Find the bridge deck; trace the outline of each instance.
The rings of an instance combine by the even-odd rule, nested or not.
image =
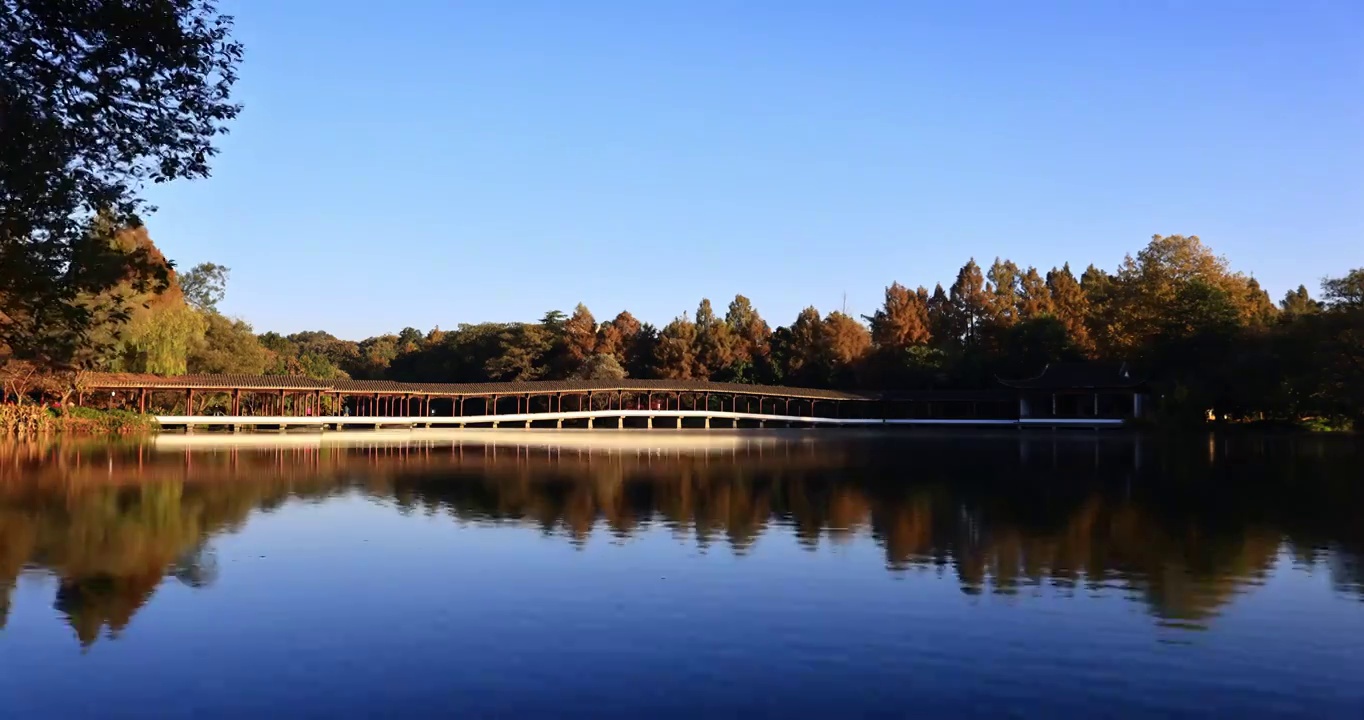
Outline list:
[[[637,418],[650,419],[698,419],[706,421],[719,420],[815,426],[875,427],[900,426],[957,426],[1110,427],[1123,425],[1122,419],[1103,418],[954,419],[950,418],[844,418],[705,410],[603,410],[453,416],[156,416],[162,427],[227,426],[317,427],[334,426],[371,427],[396,425],[414,427],[458,427],[509,423],[527,426],[532,422],[564,421]]]

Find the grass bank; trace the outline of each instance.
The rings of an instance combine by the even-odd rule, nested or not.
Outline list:
[[[5,404],[0,406],[0,436],[33,436],[56,433],[75,435],[124,435],[145,434],[155,432],[158,426],[153,416],[122,410],[98,410],[89,408],[69,407],[64,412],[36,405],[21,405]]]

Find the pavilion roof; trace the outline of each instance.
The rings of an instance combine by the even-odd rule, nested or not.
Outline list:
[[[1133,388],[1144,384],[1144,379],[1137,377],[1126,363],[1072,362],[1048,364],[1041,374],[1032,378],[1012,380],[999,379],[1004,386],[1019,389],[1045,389],[1049,390]]]

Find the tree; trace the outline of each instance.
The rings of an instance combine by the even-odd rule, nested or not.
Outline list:
[[[243,48],[230,38],[231,17],[219,15],[210,0],[168,0],[136,3],[0,0],[0,227],[0,342],[16,355],[49,364],[66,365],[88,340],[93,322],[125,323],[130,317],[118,306],[106,312],[78,299],[98,295],[131,278],[137,292],[154,292],[169,282],[144,253],[111,253],[107,244],[117,230],[140,226],[139,212],[146,209],[138,197],[144,183],[207,177],[215,139],[241,108],[229,100]]]
[[[987,305],[992,324],[996,327],[1007,327],[1017,322],[1020,302],[1020,281],[1021,271],[1015,263],[997,257],[987,273]]]
[[[823,375],[819,353],[823,342],[823,324],[819,311],[812,306],[802,310],[789,328],[782,334],[783,354],[786,362],[783,374],[792,382],[802,384],[818,383]]]
[[[925,288],[921,287],[914,292],[897,282],[886,288],[883,306],[873,316],[865,318],[870,323],[872,339],[880,347],[901,351],[911,346],[927,344],[932,337],[929,315],[929,297]]]
[[[1306,287],[1300,284],[1296,290],[1288,291],[1280,304],[1281,311],[1290,318],[1318,313],[1322,308],[1322,303],[1311,298],[1310,294]]]
[[[1089,331],[1090,305],[1089,296],[1071,272],[1070,266],[1067,262],[1059,270],[1054,268],[1047,273],[1046,282],[1053,312],[1063,327],[1072,345],[1086,355],[1093,353],[1094,345]],[[1095,269],[1094,273],[1086,272],[1092,277],[1091,282],[1098,282],[1095,274],[1099,272]]]
[[[940,350],[954,350],[959,347],[960,341],[954,309],[950,298],[940,283],[935,285],[934,290],[927,303],[930,335],[932,341]]]
[[[1243,325],[1262,324],[1273,311],[1272,304],[1252,278],[1230,271],[1226,260],[1217,255],[1196,236],[1156,236],[1134,257],[1128,256],[1120,266],[1107,291],[1100,313],[1105,329],[1105,339],[1113,355],[1135,355],[1148,346],[1162,329],[1162,324],[1175,313],[1179,296],[1196,283],[1217,289],[1224,295]]]
[[[756,363],[765,360],[770,352],[770,339],[772,331],[767,322],[763,320],[748,298],[742,295],[736,295],[733,301],[729,304],[725,318],[725,322],[736,339],[735,354],[736,362],[747,363]]]
[[[1326,304],[1333,308],[1364,308],[1364,268],[1352,270],[1344,276],[1339,278],[1329,278],[1323,281],[1322,288]]]
[[[206,326],[203,341],[190,352],[187,363],[187,372],[201,374],[219,374],[262,375],[270,363],[270,352],[259,342],[250,325],[243,321],[230,319],[218,313],[210,313],[205,316]]]
[[[133,371],[167,375],[178,375],[186,372],[189,354],[203,344],[207,327],[206,317],[177,299],[173,302],[160,303],[144,312],[136,314],[127,327],[124,343],[134,359],[126,369]]]
[[[409,353],[418,351],[424,345],[424,336],[422,332],[414,327],[409,326],[403,328],[398,334],[395,341],[396,352],[399,354]]]
[[[217,312],[217,305],[225,297],[226,285],[230,271],[228,267],[209,262],[200,264],[179,276],[179,282],[187,303],[201,312]]]
[[[716,316],[709,299],[702,299],[696,312],[696,346],[695,353],[696,363],[695,376],[700,378],[730,380],[734,379],[733,366],[738,359],[738,351],[739,339],[734,334],[728,324]]]
[[[613,320],[604,323],[599,327],[596,348],[598,352],[615,356],[622,365],[628,362],[627,354],[635,336],[640,332],[641,324],[628,311],[622,311]]]
[[[502,381],[525,381],[538,379],[547,371],[545,359],[554,347],[554,338],[543,324],[516,323],[509,326],[502,332],[499,345],[500,355],[488,360],[485,367],[490,379]]]
[[[1018,319],[1025,321],[1047,315],[1055,315],[1055,306],[1049,286],[1035,267],[1030,266],[1022,276],[1019,284]]]
[[[1234,305],[1237,306],[1242,323],[1247,325],[1260,326],[1268,325],[1276,319],[1279,313],[1279,308],[1274,304],[1267,291],[1262,288],[1254,277],[1246,277],[1244,281],[1244,286],[1234,299]]]
[[[663,327],[659,333],[654,355],[654,369],[659,377],[667,379],[690,379],[697,378],[697,326],[684,313]]]
[[[871,348],[871,335],[867,328],[852,317],[841,312],[833,311],[825,318],[821,326],[817,356],[823,366],[821,370],[826,382],[833,385],[844,386],[852,384],[859,364]]]
[[[365,339],[360,342],[357,349],[358,357],[351,372],[352,376],[361,379],[382,379],[399,354],[398,347],[398,337],[390,334]],[[262,342],[265,343],[265,336],[262,336]]]
[[[978,266],[972,258],[959,272],[956,280],[950,290],[953,336],[959,339],[965,347],[971,347],[978,344],[982,338],[985,320],[990,316],[990,299],[987,295],[982,274]]]
[[[564,324],[565,343],[569,361],[575,366],[579,365],[587,358],[592,355],[596,347],[597,333],[597,323],[585,304],[579,303],[572,314]]]
[[[629,375],[613,355],[598,353],[585,358],[582,364],[570,377],[576,380],[599,381],[611,381],[624,379]]]

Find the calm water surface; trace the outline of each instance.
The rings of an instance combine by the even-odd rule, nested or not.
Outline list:
[[[1205,438],[1176,444],[1115,434],[972,435],[529,433],[450,435],[288,437],[227,446],[222,439],[165,437],[146,445],[0,445],[0,717],[729,717],[996,717],[1364,717],[1364,451],[1351,439]]]

